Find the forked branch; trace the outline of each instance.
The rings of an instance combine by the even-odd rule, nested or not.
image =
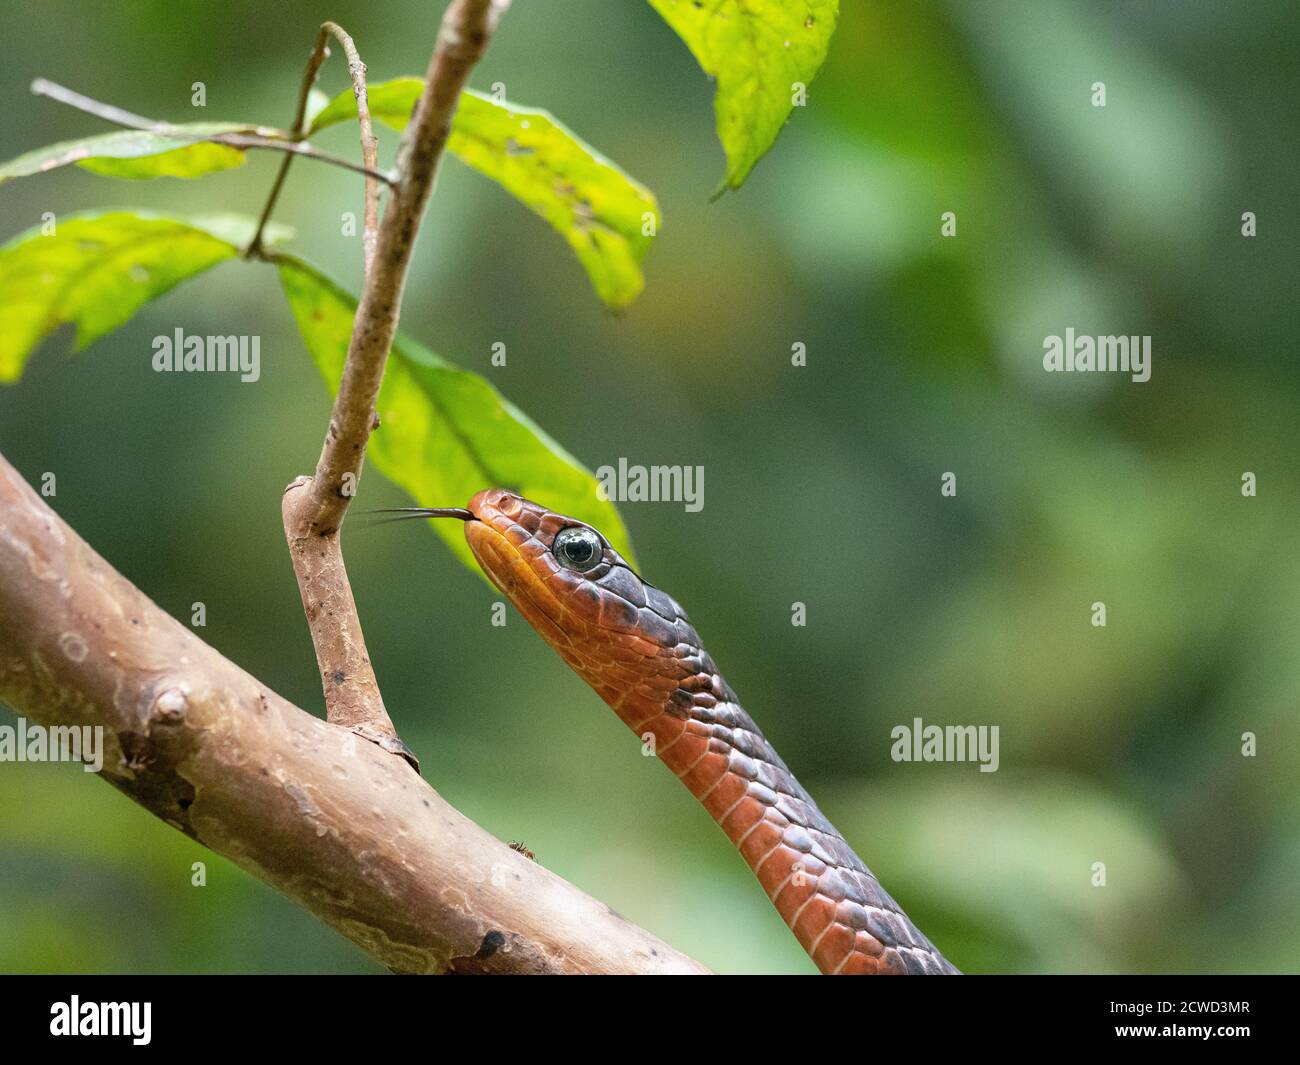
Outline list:
[[[700,973],[702,967],[484,831],[451,806],[414,773],[405,772],[376,747],[297,708],[208,646],[120,575],[51,510],[12,467],[0,456],[0,699],[41,725],[103,727],[103,777],[160,818],[280,890],[395,971],[414,973]]]
[[[293,559],[324,679],[330,724],[300,710],[233,664],[164,612],[102,559],[0,458],[0,699],[40,724],[103,727],[104,777],[160,818],[269,883],[398,972],[607,973],[703,973],[705,969],[479,828],[360,734],[398,751],[365,651],[338,544],[340,527],[361,468],[413,246],[461,89],[509,0],[453,0],[444,17],[426,83],[400,150],[397,177],[367,173],[395,183],[375,244],[340,388],[316,472],[286,489],[283,510]],[[139,128],[149,120],[90,102],[103,117]],[[315,68],[310,68],[294,130],[300,132]],[[365,70],[346,43],[355,83]]]
[[[366,648],[342,556],[340,530],[348,506],[357,489],[369,436],[377,425],[376,403],[388,354],[396,334],[403,291],[414,245],[448,137],[455,109],[471,69],[483,53],[509,0],[453,0],[444,14],[422,91],[399,147],[396,184],[390,195],[355,317],[347,357],[315,474],[295,480],[285,491],[282,503],[284,526],[323,682],[328,719],[368,737],[419,766],[399,739],[386,711]]]

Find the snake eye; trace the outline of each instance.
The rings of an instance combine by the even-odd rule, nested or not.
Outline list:
[[[592,530],[582,527],[568,527],[556,534],[552,544],[552,552],[564,567],[581,572],[586,572],[599,563],[603,555],[603,546],[599,536]]]

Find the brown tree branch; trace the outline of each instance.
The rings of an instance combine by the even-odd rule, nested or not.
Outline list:
[[[290,483],[281,501],[284,526],[322,679],[328,720],[353,729],[419,765],[398,738],[385,708],[365,645],[342,555],[339,530],[360,477],[367,443],[377,421],[375,406],[387,358],[398,324],[401,300],[415,239],[431,192],[459,98],[472,67],[482,55],[509,0],[452,0],[443,17],[422,91],[402,139],[397,158],[397,179],[379,228],[377,244],[358,305],[346,360],[320,457],[313,475]]]
[[[308,909],[390,968],[402,973],[702,973],[702,967],[482,830],[448,804],[418,776],[404,771],[373,745],[299,710],[204,643],[121,576],[51,510],[0,456],[0,698],[31,719],[46,725],[103,726],[103,777],[161,819],[244,868]]]

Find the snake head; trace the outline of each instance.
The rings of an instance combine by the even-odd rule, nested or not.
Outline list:
[[[627,663],[661,655],[684,644],[698,647],[698,638],[681,607],[671,597],[641,579],[599,531],[589,525],[528,500],[508,490],[493,488],[478,492],[467,504],[472,520],[465,521],[465,533],[472,552],[489,579],[514,604],[539,633],[590,681],[590,669],[598,664]]]

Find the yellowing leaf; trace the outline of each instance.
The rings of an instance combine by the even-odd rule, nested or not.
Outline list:
[[[233,215],[191,220],[134,212],[74,214],[57,220],[49,236],[38,226],[16,237],[0,249],[0,381],[16,381],[35,346],[62,324],[75,323],[77,350],[126,322],[140,307],[185,280],[238,253],[242,243],[252,237],[253,221]]]
[[[105,176],[139,180],[166,176],[187,179],[242,166],[247,158],[245,151],[226,145],[207,142],[202,142],[148,157],[126,158],[101,157],[85,159],[77,164],[84,169]]]
[[[498,101],[469,89],[462,93],[447,149],[479,172],[492,179],[544,219],[569,242],[601,299],[613,308],[627,305],[643,288],[642,260],[660,224],[659,207],[651,192],[581,140],[547,112]],[[404,77],[370,87],[368,98],[373,118],[403,130],[424,85],[420,78]],[[351,90],[344,91],[316,116],[312,131],[356,117],[356,104]]]
[[[367,456],[382,473],[404,489],[421,506],[463,506],[474,493],[486,487],[505,487],[599,528],[625,557],[631,559],[625,528],[613,503],[598,498],[596,478],[482,377],[453,365],[409,339],[400,336],[391,351],[377,405],[381,425],[368,444]],[[356,300],[309,264],[284,255],[279,260],[280,280],[306,345],[330,389],[337,390],[351,337]],[[465,563],[478,572],[459,523],[433,521],[434,528]]]
[[[242,165],[246,156],[242,150],[196,139],[223,133],[245,132],[269,135],[277,131],[233,123],[194,123],[162,128],[156,131],[122,130],[55,144],[26,153],[0,166],[0,183],[16,177],[27,176],[74,164],[103,175],[138,179],[166,176],[192,178]]]
[[[771,147],[793,108],[799,85],[807,89],[825,58],[838,15],[839,0],[649,0],[652,5],[689,47],[703,70],[717,81],[715,112],[718,132],[729,163],[720,191],[738,188],[763,154]]]

